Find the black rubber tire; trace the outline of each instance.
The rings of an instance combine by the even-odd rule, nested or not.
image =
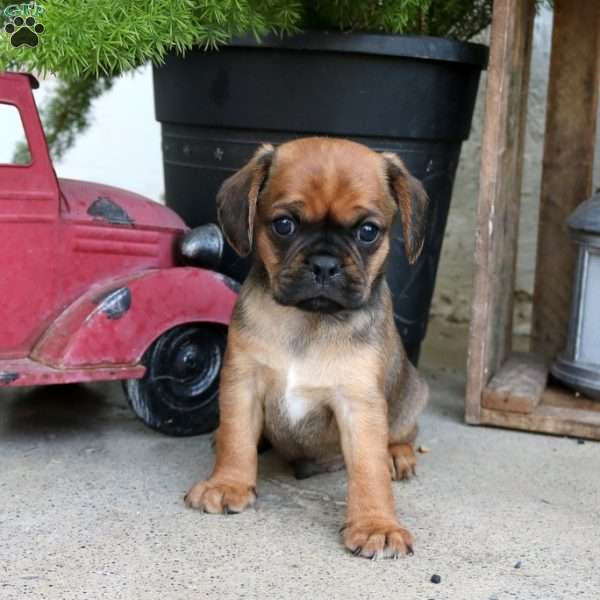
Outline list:
[[[146,352],[142,360],[147,369],[145,376],[141,379],[131,379],[123,382],[126,394],[133,412],[148,426],[162,433],[173,436],[191,436],[212,432],[218,425],[218,396],[219,374],[222,364],[226,341],[226,328],[215,324],[200,323],[179,326],[168,331],[155,341]]]

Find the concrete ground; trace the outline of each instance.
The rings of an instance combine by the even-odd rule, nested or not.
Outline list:
[[[191,482],[208,474],[213,460],[208,437],[171,439],[149,430],[132,416],[117,384],[53,387],[0,392],[0,599],[5,600],[42,599],[147,599],[212,598],[335,599],[368,598],[421,600],[536,598],[550,600],[600,597],[600,444],[463,425],[462,412],[464,377],[455,365],[457,353],[436,353],[430,341],[422,362],[434,394],[423,420],[420,441],[430,452],[421,455],[417,480],[394,484],[398,513],[416,538],[415,555],[395,561],[356,559],[343,550],[338,533],[345,511],[345,472],[323,475],[299,482],[272,451],[260,457],[259,506],[240,515],[209,516],[183,508],[182,496]],[[439,585],[429,581],[434,573],[442,577]],[[432,335],[441,341],[445,334],[435,330]]]

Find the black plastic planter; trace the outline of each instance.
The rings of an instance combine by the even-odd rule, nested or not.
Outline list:
[[[315,134],[345,137],[361,142],[377,150],[398,152],[414,175],[421,179],[432,201],[428,234],[422,255],[412,268],[405,259],[399,222],[395,228],[387,275],[394,297],[396,322],[411,359],[416,362],[425,333],[454,179],[462,142],[468,137],[480,74],[487,61],[487,47],[437,38],[369,34],[313,32],[282,39],[271,37],[259,44],[252,39],[238,39],[217,51],[194,50],[183,58],[173,55],[154,74],[156,114],[162,126],[166,200],[192,226],[216,221],[215,196],[221,182],[248,160],[261,142],[279,143],[292,138]],[[241,281],[249,265],[226,247],[221,270]]]

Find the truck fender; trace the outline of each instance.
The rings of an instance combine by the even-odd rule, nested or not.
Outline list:
[[[138,363],[149,346],[164,332],[176,326],[187,323],[206,322],[228,325],[237,296],[238,283],[218,273],[199,268],[177,267],[166,269],[148,270],[131,276],[110,281],[94,286],[65,310],[46,331],[33,350],[32,358],[42,363],[59,368],[92,367],[120,364],[125,365]]]

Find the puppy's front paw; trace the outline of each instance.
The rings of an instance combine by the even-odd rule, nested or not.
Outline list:
[[[401,527],[395,519],[387,518],[358,520],[347,524],[343,531],[344,543],[347,549],[355,555],[373,559],[382,558],[397,558],[401,554],[413,555],[413,538],[409,531]]]
[[[209,513],[218,513],[233,514],[238,513],[253,505],[256,499],[256,491],[254,487],[245,484],[233,483],[228,483],[211,480],[197,482],[188,492],[184,497],[184,501],[188,507],[202,510]]]
[[[392,479],[396,481],[401,480],[407,480],[416,474],[416,458],[411,444],[405,443],[390,445],[388,449],[390,460],[390,469]]]

